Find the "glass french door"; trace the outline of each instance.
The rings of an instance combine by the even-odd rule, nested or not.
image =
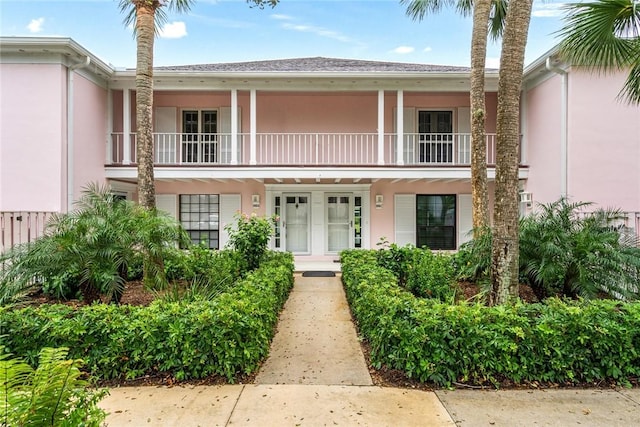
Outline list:
[[[283,227],[285,235],[285,249],[295,254],[308,254],[310,251],[310,196],[307,194],[285,194],[283,197],[285,202],[284,204]]]
[[[353,247],[354,236],[352,232],[354,216],[353,201],[353,196],[346,194],[330,194],[326,196],[327,239],[327,252],[333,254]]]

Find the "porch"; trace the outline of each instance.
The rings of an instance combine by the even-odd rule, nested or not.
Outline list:
[[[439,166],[468,167],[471,162],[471,133],[405,133],[400,137],[394,133],[380,135],[376,133],[153,133],[155,165],[178,166],[214,166],[221,165],[244,166],[346,166],[365,167],[389,165],[394,166]],[[107,166],[124,166],[136,163],[136,133],[121,133],[112,133],[107,146]],[[496,134],[490,133],[486,136],[487,165],[495,165]]]

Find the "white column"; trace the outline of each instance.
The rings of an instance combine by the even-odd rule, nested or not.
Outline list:
[[[107,112],[106,117],[106,125],[107,130],[106,141],[106,149],[105,153],[106,157],[106,161],[105,164],[109,165],[113,163],[113,139],[112,135],[113,131],[113,119],[112,115],[113,109],[113,93],[111,89],[107,89],[107,97],[106,108]]]
[[[237,89],[232,89],[231,92],[231,157],[230,164],[234,165],[238,165],[238,108]]]
[[[131,125],[130,119],[131,117],[131,92],[128,88],[123,91],[123,164],[127,165],[131,163],[131,147],[130,143]]]
[[[257,165],[256,152],[257,127],[256,104],[256,90],[251,88],[250,93],[250,165]]]
[[[404,112],[403,91],[398,89],[397,94],[397,136],[396,145],[397,161],[397,165],[404,165]]]
[[[378,144],[377,148],[378,154],[377,153],[378,161],[378,165],[384,165],[384,141],[385,137],[384,120],[384,90],[379,90],[378,93]]]

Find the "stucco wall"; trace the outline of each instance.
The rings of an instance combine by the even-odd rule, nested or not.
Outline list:
[[[604,207],[611,206],[627,211],[640,211],[640,107],[628,105],[616,98],[624,83],[627,74],[621,73],[610,76],[597,76],[575,69],[570,73],[569,88],[569,129],[568,160],[569,165],[568,192],[573,200],[592,201]]]
[[[74,169],[73,184],[74,200],[78,200],[84,187],[91,182],[103,183],[105,179],[105,168],[104,170],[106,148],[105,146],[107,105],[106,101],[107,91],[76,72],[74,79]]]
[[[60,64],[15,64],[5,63],[0,65],[0,85],[2,93],[0,107],[0,211],[59,211],[63,207],[65,195],[63,176],[66,155],[64,143],[65,137],[63,131],[66,120],[66,106],[63,101],[66,97],[66,71]]]
[[[557,200],[560,196],[561,189],[560,176],[561,109],[561,80],[559,76],[555,76],[527,92],[526,97],[525,115],[526,125],[526,157],[529,168],[529,173],[526,185],[526,191],[533,193],[534,203],[547,203]]]

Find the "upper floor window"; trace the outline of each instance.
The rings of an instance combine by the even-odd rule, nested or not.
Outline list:
[[[216,110],[182,110],[182,161],[186,163],[216,163],[218,156],[217,138],[218,126],[218,114]]]
[[[453,111],[418,111],[418,118],[419,146],[419,161],[422,163],[453,163]]]

